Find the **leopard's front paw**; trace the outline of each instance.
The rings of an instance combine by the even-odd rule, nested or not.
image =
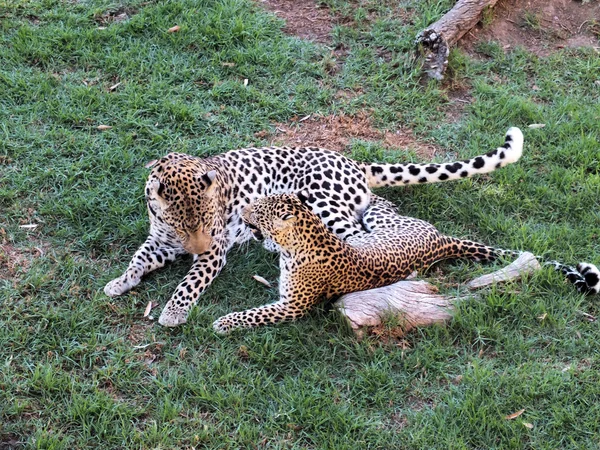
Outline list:
[[[600,271],[595,265],[588,263],[581,263],[577,265],[577,269],[582,276],[585,280],[586,285],[587,289],[587,293],[600,293]]]
[[[167,304],[163,310],[158,320],[158,323],[163,326],[170,327],[175,327],[186,323],[187,321],[188,311],[176,308],[174,308],[168,304]]]
[[[114,297],[119,296],[129,291],[139,283],[134,283],[129,280],[127,274],[125,274],[120,277],[113,280],[106,284],[104,288],[104,293],[110,297]]]
[[[213,323],[213,327],[214,331],[218,334],[227,334],[239,327],[231,314],[223,316],[218,319]]]
[[[270,239],[264,239],[262,243],[263,247],[264,248],[268,251],[274,253],[280,253],[281,249],[279,245],[272,240]]]

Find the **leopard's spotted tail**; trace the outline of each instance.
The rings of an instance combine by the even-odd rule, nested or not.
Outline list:
[[[466,160],[441,164],[430,163],[426,164],[364,164],[360,165],[367,175],[369,187],[397,186],[424,183],[432,183],[470,177],[479,174],[488,173],[512,163],[518,161],[522,154],[523,144],[523,135],[520,129],[516,127],[512,127],[507,131],[504,145],[485,154]]]
[[[549,261],[544,264],[551,265],[558,271],[562,272],[570,282],[574,284],[578,291],[585,294],[596,294],[600,293],[600,270],[595,265],[588,263],[579,263],[576,268],[571,266],[566,265],[556,261]]]
[[[521,252],[496,248],[470,241],[451,237],[445,237],[447,244],[443,252],[439,254],[439,259],[454,258],[467,258],[472,260],[485,262],[492,261],[501,256],[518,257]],[[600,293],[600,271],[595,265],[587,263],[579,263],[576,268],[556,261],[548,261],[543,264],[552,266],[558,271],[562,273],[566,276],[567,280],[574,284],[578,291],[585,294],[596,294]],[[539,260],[543,260],[543,258],[535,256]]]
[[[445,236],[444,238],[448,244],[444,246],[443,252],[440,252],[440,259],[463,258],[471,259],[476,261],[485,262],[490,262],[502,256],[518,257],[520,252],[492,247],[479,243],[449,236]]]

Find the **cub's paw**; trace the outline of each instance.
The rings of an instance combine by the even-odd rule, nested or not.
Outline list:
[[[588,263],[581,263],[577,265],[577,269],[584,279],[587,289],[587,293],[596,293],[596,294],[600,292],[600,271],[595,265]]]
[[[220,317],[213,324],[213,328],[216,333],[224,335],[229,333],[238,327],[236,324],[234,319],[231,314]]]
[[[139,283],[133,283],[129,281],[126,273],[120,277],[113,280],[106,284],[104,288],[104,292],[107,296],[112,297],[119,296],[127,292]]]

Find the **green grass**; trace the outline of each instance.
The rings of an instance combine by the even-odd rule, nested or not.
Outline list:
[[[505,54],[496,43],[485,44],[486,60],[477,62],[457,50],[451,55],[451,84],[422,83],[412,63],[412,39],[417,31],[440,16],[454,2],[363,2],[358,10],[345,0],[324,1],[342,20],[334,31],[334,43],[350,49],[340,72],[330,75],[331,50],[283,35],[280,21],[245,0],[183,0],[179,2],[15,0],[0,3],[0,322],[0,448],[211,448],[269,448],[360,449],[371,448],[508,449],[597,448],[600,440],[600,366],[598,325],[583,314],[599,315],[598,298],[583,298],[551,270],[484,292],[480,300],[463,303],[449,327],[417,330],[401,342],[358,341],[335,314],[322,307],[297,323],[220,337],[209,327],[217,316],[274,299],[277,294],[250,279],[255,273],[276,280],[276,257],[251,244],[233,251],[223,273],[200,300],[187,325],[170,331],[142,318],[146,303],[157,300],[156,316],[191,263],[186,258],[150,276],[130,294],[113,300],[101,293],[105,283],[121,273],[148,230],[143,193],[147,161],[174,150],[202,156],[263,142],[253,134],[298,115],[371,110],[374,122],[384,130],[409,125],[418,136],[448,149],[439,160],[470,156],[497,146],[508,126],[520,126],[525,132],[525,154],[519,163],[486,177],[445,184],[381,191],[406,213],[431,221],[443,231],[509,248],[525,249],[569,262],[600,262],[600,111],[598,78],[600,59],[593,50],[564,51],[543,59],[519,49]],[[488,270],[472,263],[443,264],[441,275],[432,270],[430,278],[452,292],[456,283]],[[355,158],[371,160],[418,160],[414,153],[385,151],[379,143],[356,142],[348,150]],[[447,113],[452,107],[447,92],[453,82],[471,87],[473,99],[459,122],[449,123]],[[335,100],[340,89],[358,92],[346,100]],[[130,19],[117,23],[109,18],[125,12]],[[524,408],[524,414],[512,421],[503,417]],[[545,129],[527,129],[529,123],[546,123]],[[34,231],[19,227],[28,223],[39,224]],[[173,24],[182,27],[179,33],[166,32]],[[113,128],[98,132],[99,124]]]

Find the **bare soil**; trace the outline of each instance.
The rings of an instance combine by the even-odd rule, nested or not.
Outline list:
[[[600,0],[592,0],[585,4],[580,0],[500,0],[493,9],[490,20],[485,19],[462,38],[458,45],[472,55],[479,56],[476,50],[479,43],[496,40],[507,51],[517,46],[522,46],[536,55],[545,56],[562,48],[589,47],[600,49]],[[257,133],[257,137],[263,138],[270,136],[272,145],[305,146],[317,146],[339,151],[345,150],[352,139],[371,141],[381,141],[386,148],[412,148],[422,158],[431,159],[439,149],[433,145],[418,141],[410,129],[402,129],[395,132],[377,130],[372,125],[367,111],[354,116],[311,116],[293,120],[287,124],[275,124],[277,132],[272,135],[266,130]],[[255,0],[264,7],[286,21],[284,31],[291,35],[322,44],[330,44],[332,27],[338,22],[326,6],[318,4],[315,0],[300,2],[293,0]],[[465,107],[473,101],[468,86],[450,85],[446,87],[450,103],[446,116],[448,122],[456,122],[461,120]],[[342,63],[344,49],[338,49],[333,52],[338,65]]]
[[[478,43],[489,41],[497,41],[506,51],[519,45],[539,56],[547,56],[553,52],[565,48],[590,47],[600,48],[600,2],[596,0],[584,4],[579,0],[500,0],[493,9],[493,21],[486,25],[482,21],[474,28],[460,41],[459,46],[473,54]]]
[[[269,136],[272,145],[282,145],[294,147],[315,146],[338,151],[346,150],[352,139],[380,142],[385,148],[394,149],[408,148],[414,150],[416,154],[425,159],[431,159],[439,149],[433,144],[417,140],[411,129],[400,129],[396,131],[382,131],[374,128],[368,112],[361,112],[354,116],[346,115],[332,115],[326,116],[312,115],[297,119],[287,124],[277,123],[275,133],[271,135],[267,130],[256,133],[256,136],[262,138]]]
[[[286,21],[284,31],[289,34],[311,41],[326,44],[331,42],[331,33],[334,23],[334,18],[326,6],[318,4],[313,0],[309,0],[304,2],[295,0],[257,0],[266,9],[267,9]]]
[[[44,255],[51,246],[42,242],[36,238],[32,238],[29,247],[16,246],[8,240],[5,229],[0,228],[0,280],[7,280],[12,279],[15,283],[24,275],[28,272],[34,259]]]

